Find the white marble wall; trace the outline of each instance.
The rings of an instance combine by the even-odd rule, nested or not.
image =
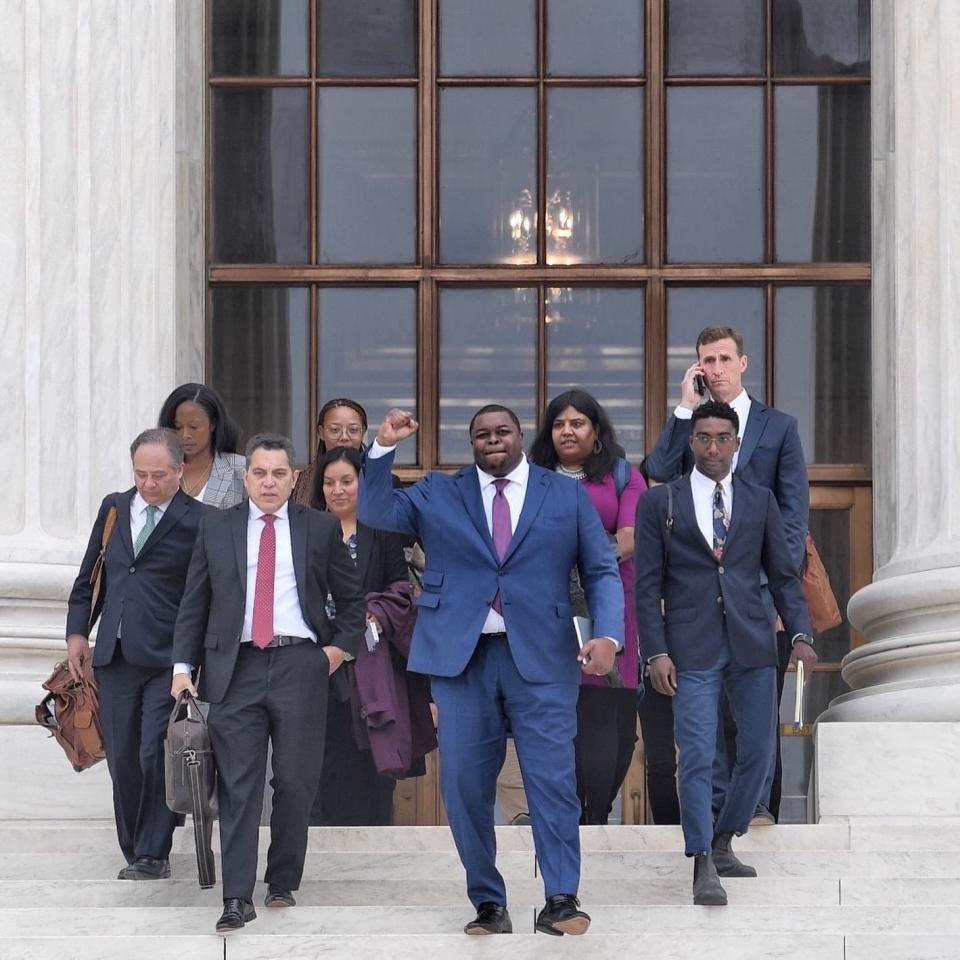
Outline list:
[[[833,703],[823,720],[960,721],[960,446],[951,402],[960,369],[960,286],[955,279],[960,257],[960,77],[960,4],[944,0],[874,0],[872,66],[873,216],[873,396],[875,581],[850,599],[849,617],[870,642],[847,656],[842,673],[852,691]]]
[[[0,449],[4,477],[0,533],[0,739],[11,724],[26,724],[29,704],[39,698],[38,674],[47,671],[62,649],[64,602],[102,495],[131,484],[127,445],[139,430],[154,423],[161,400],[178,381],[202,378],[204,275],[203,156],[203,3],[187,0],[0,0],[0,330],[0,393],[6,406]]]

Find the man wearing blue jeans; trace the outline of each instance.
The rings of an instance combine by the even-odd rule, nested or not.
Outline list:
[[[682,478],[653,489],[639,503],[636,522],[635,597],[638,630],[643,638],[653,688],[674,699],[675,738],[679,747],[679,794],[686,855],[695,858],[693,891],[695,904],[724,905],[727,901],[719,876],[756,876],[756,871],[739,860],[730,848],[731,838],[746,832],[765,782],[774,733],[777,653],[775,632],[761,593],[760,570],[766,571],[769,588],[794,645],[807,643],[806,658],[812,653],[811,627],[807,607],[773,492],[731,474],[733,458],[738,446],[738,416],[729,404],[709,400],[693,411],[690,442],[695,466]],[[737,725],[737,759],[726,798],[714,825],[711,812],[712,778],[721,690],[726,693]]]

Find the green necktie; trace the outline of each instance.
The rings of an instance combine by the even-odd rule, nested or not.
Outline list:
[[[155,519],[159,508],[153,504],[146,507],[147,517],[144,527],[141,530],[134,545],[134,553],[135,557],[139,554],[149,536],[155,527]]]

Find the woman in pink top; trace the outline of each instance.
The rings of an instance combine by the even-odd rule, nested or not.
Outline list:
[[[639,471],[625,460],[623,451],[603,407],[587,392],[576,389],[560,394],[549,403],[529,454],[532,462],[583,483],[610,538],[611,549],[617,557],[624,591],[625,645],[615,667],[620,683],[611,686],[610,679],[583,675],[578,705],[578,733],[575,741],[578,794],[582,805],[581,823],[605,824],[631,761],[636,740],[636,697],[641,659],[634,615],[633,582],[634,523],[638,500],[647,488]]]

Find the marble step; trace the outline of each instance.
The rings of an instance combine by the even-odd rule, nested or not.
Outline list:
[[[43,883],[41,903],[36,882],[29,880],[0,881],[0,902],[7,908],[35,907],[54,902],[65,911],[79,908],[216,907],[221,903],[221,889],[199,890],[196,880],[169,880],[157,882],[133,882],[113,880],[55,881]],[[385,904],[398,907],[450,906],[467,910],[463,877],[419,880],[415,883],[386,876],[365,882],[340,879],[306,880],[296,894],[299,906],[375,906]],[[759,882],[747,879],[724,880],[731,905],[794,905],[828,906],[840,904],[840,881],[834,879],[774,878]],[[663,879],[586,880],[578,894],[588,910],[595,904],[629,906],[682,905],[690,902],[690,876]],[[542,881],[531,876],[510,881],[508,892],[511,902],[536,903],[544,898]],[[261,904],[267,888],[260,883],[255,894],[255,903]],[[852,901],[866,904],[890,901],[863,899]],[[919,894],[911,902],[923,904]],[[954,902],[948,899],[928,902]]]
[[[282,935],[264,936],[241,932],[226,937],[200,936],[54,938],[0,938],[0,955],[6,960],[130,960],[131,956],[151,960],[274,960],[280,956],[292,960],[440,960],[481,958],[485,960],[531,960],[562,957],[596,960],[622,960],[627,957],[655,957],[659,960],[781,960],[845,960],[843,936],[817,933],[771,935],[698,933],[678,939],[669,933],[642,933],[630,936],[597,934],[592,930],[584,937],[553,937],[519,933],[502,937],[466,937],[460,933],[430,936],[397,934],[387,937],[364,935],[354,937]],[[888,960],[885,952],[858,953],[855,960]],[[960,953],[937,953],[937,960],[954,960]],[[909,960],[933,960],[934,954],[912,955]]]
[[[9,853],[113,853],[118,849],[113,823],[80,824],[58,821],[47,823],[22,821],[16,824],[0,823],[0,850]],[[434,827],[310,828],[308,846],[310,851],[454,851],[449,827]],[[737,841],[737,850],[850,850],[850,828],[845,824],[789,825],[756,828]],[[649,826],[581,827],[582,852],[603,851],[681,851],[684,846],[679,826]],[[497,827],[498,849],[502,852],[533,851],[531,827]],[[174,833],[174,853],[190,853],[193,849],[192,827],[188,825]],[[879,827],[875,833],[865,833],[863,838],[875,840],[873,846],[859,845],[859,849],[915,849],[916,845],[897,846],[882,840],[882,831]],[[261,827],[259,841],[261,851],[265,851],[269,842],[269,828]],[[939,849],[960,849],[959,831],[954,847],[944,844]],[[213,849],[219,849],[219,834],[214,830]]]
[[[765,906],[732,904],[724,908],[705,908],[688,905],[624,906],[590,905],[589,912],[593,920],[592,932],[609,936],[631,936],[656,931],[682,936],[695,933],[769,935],[817,933],[824,934],[931,934],[955,936],[960,944],[960,912],[950,906],[805,906],[799,910],[793,905]],[[259,917],[243,930],[245,934],[271,939],[281,936],[393,937],[397,935],[458,936],[471,914],[469,906],[396,907],[390,906],[304,906],[283,910],[258,909]],[[105,931],[128,936],[156,937],[210,933],[220,909],[205,907],[157,907],[149,908],[93,908],[70,912],[68,930],[75,939],[102,936]],[[66,918],[62,909],[46,907],[4,909],[0,914],[0,938],[41,938],[53,931],[62,932]],[[514,902],[510,909],[517,933],[533,933],[536,912],[542,904]]]

